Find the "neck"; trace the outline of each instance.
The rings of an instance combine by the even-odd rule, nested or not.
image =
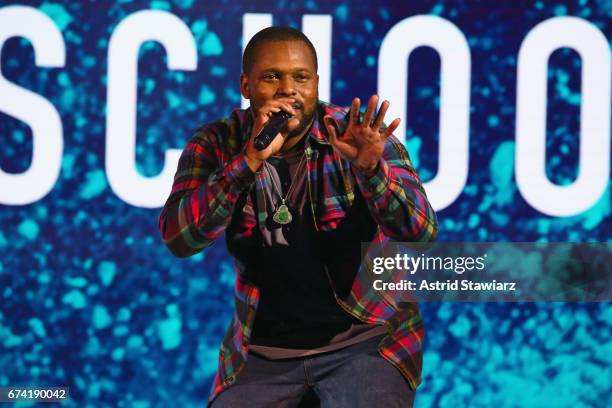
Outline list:
[[[279,152],[281,154],[286,153],[292,149],[303,140],[303,139],[306,135],[306,133],[300,134],[302,135],[291,137],[290,139],[286,140],[284,144],[282,146]]]
[[[310,132],[314,119],[313,119],[307,127],[301,132],[297,135],[288,135],[279,152],[281,154],[286,152],[290,150],[295,146],[301,142]]]

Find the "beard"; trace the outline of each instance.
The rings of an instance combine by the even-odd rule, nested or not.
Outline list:
[[[315,108],[310,112],[305,112],[302,110],[304,114],[298,125],[295,129],[288,133],[287,138],[291,138],[302,135],[312,124],[315,114]]]

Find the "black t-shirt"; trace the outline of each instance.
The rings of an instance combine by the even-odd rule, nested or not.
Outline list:
[[[368,242],[373,238],[376,228],[361,194],[357,193],[355,200],[345,219],[336,230],[329,232],[316,231],[308,193],[303,143],[282,156],[271,157],[263,169],[269,188],[265,193],[267,218],[264,233],[256,228],[258,239],[257,250],[249,257],[247,267],[260,291],[260,298],[250,343],[265,346],[304,349],[310,349],[325,346],[336,335],[349,329],[351,325],[363,323],[343,309],[336,301],[329,279],[331,278],[338,295],[342,297],[348,294],[360,262],[361,242]],[[273,214],[282,203],[281,197],[286,197],[285,203],[291,213],[292,221],[284,226],[273,221]]]

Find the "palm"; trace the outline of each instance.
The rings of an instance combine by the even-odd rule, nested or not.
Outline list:
[[[332,145],[342,157],[349,161],[360,170],[371,171],[375,169],[383,153],[385,140],[389,137],[399,124],[399,119],[395,119],[387,128],[381,129],[385,114],[389,105],[388,101],[384,101],[376,118],[374,118],[374,114],[379,97],[375,95],[370,98],[362,121],[360,123],[358,114],[360,102],[357,97],[353,102],[351,108],[348,127],[342,135],[338,137],[336,128],[333,118],[328,116],[324,118],[326,127],[330,136],[330,141]]]
[[[367,168],[375,158],[380,158],[383,152],[385,139],[380,133],[362,125],[356,126],[349,126],[341,138],[337,139],[333,145],[342,156],[344,158],[355,164],[358,168]]]

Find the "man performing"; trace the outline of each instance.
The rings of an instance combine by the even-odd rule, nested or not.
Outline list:
[[[230,117],[201,127],[187,144],[180,159],[170,195],[160,215],[159,226],[164,241],[174,256],[187,257],[200,251],[225,232],[226,242],[236,264],[235,313],[220,349],[218,370],[209,400],[213,407],[308,407],[313,399],[323,407],[410,407],[421,379],[423,323],[416,303],[396,301],[373,289],[372,271],[362,261],[362,244],[371,248],[390,240],[430,242],[437,236],[437,219],[403,145],[392,134],[400,122],[396,118],[386,128],[382,123],[389,104],[385,100],[376,115],[378,96],[371,96],[364,114],[360,116],[360,100],[355,98],[349,111],[318,100],[317,56],[313,45],[299,30],[275,26],[258,32],[245,47],[240,85],[242,95],[251,101],[249,110],[234,109]],[[253,140],[281,110],[292,116],[267,147],[257,151]]]

